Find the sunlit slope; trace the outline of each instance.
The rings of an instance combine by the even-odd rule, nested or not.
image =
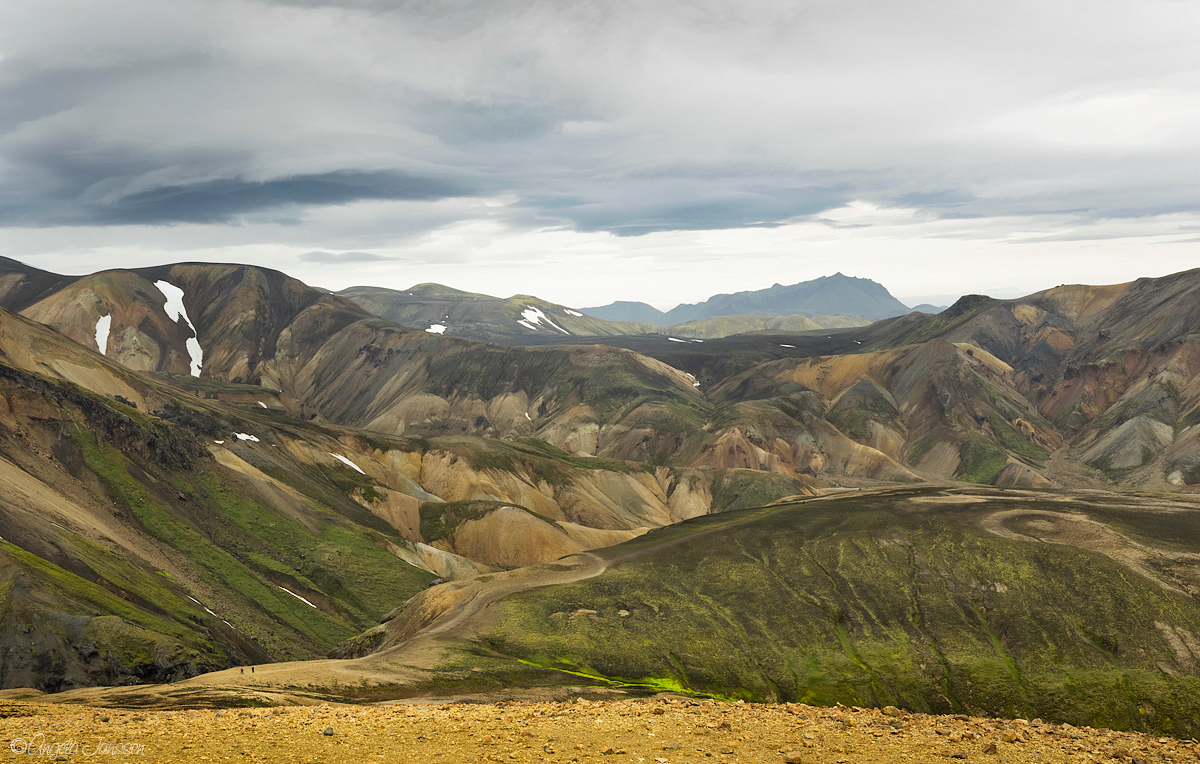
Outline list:
[[[879,706],[893,704],[916,711],[1034,717],[1098,726],[1162,730],[1187,737],[1200,730],[1200,509],[1195,503],[1152,497],[945,493],[930,488],[701,517],[598,553],[610,563],[606,572],[581,582],[529,590],[504,601],[502,621],[484,639],[489,650],[537,664],[591,675],[750,699]]]

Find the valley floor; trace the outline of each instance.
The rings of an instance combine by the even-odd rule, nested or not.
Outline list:
[[[821,708],[796,704],[732,704],[672,697],[650,699],[593,701],[577,698],[568,702],[346,706],[340,705],[213,710],[137,711],[0,701],[0,739],[7,755],[26,753],[52,760],[82,760],[97,755],[142,762],[252,761],[275,762],[453,762],[502,761],[681,763],[713,761],[835,763],[978,761],[1012,764],[1064,762],[1200,762],[1198,742],[1040,722],[910,714],[893,709]]]

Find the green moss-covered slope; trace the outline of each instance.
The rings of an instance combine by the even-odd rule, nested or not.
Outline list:
[[[505,620],[488,638],[493,649],[535,664],[639,682],[664,682],[719,696],[829,704],[898,705],[915,711],[979,713],[1047,718],[1097,726],[1160,730],[1192,736],[1200,729],[1200,673],[1187,645],[1200,635],[1200,604],[1195,597],[1138,573],[1091,547],[1000,536],[988,526],[1020,534],[1068,522],[1062,503],[1002,497],[979,502],[968,496],[939,497],[931,488],[710,516],[658,531],[601,553],[613,564],[603,575],[577,583],[528,591],[505,601]],[[1114,506],[1099,506],[1096,519],[1134,528],[1153,545],[1190,539],[1187,553],[1195,554],[1200,512],[1193,506],[1173,512],[1171,526],[1189,529],[1185,534],[1164,528],[1160,510]],[[1072,513],[1088,509],[1072,502]]]

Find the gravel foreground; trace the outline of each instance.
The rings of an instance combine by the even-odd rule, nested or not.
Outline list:
[[[48,761],[120,760],[144,762],[443,762],[510,762],[519,761],[680,764],[687,762],[759,762],[785,764],[854,764],[860,762],[950,762],[965,760],[994,763],[1200,762],[1200,745],[1196,741],[1032,721],[921,715],[892,709],[824,708],[796,704],[762,705],[661,697],[655,699],[527,703],[347,706],[335,705],[213,710],[120,710],[48,704],[0,701],[0,758],[29,760],[29,754]]]

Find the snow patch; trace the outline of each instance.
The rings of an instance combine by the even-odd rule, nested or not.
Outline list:
[[[532,419],[527,411],[526,411],[524,415],[527,420],[532,421]]]
[[[541,321],[544,321],[552,327],[565,334],[571,333],[556,324],[551,320],[539,309],[533,306],[529,306],[521,312],[524,320],[519,323],[529,322],[536,325],[540,325]]]
[[[185,344],[191,360],[190,367],[190,374],[199,378],[203,361],[203,351],[198,341],[198,332],[188,316],[183,302],[184,294],[183,290],[165,281],[160,280],[154,284],[165,298],[164,310],[169,319],[177,322],[181,317],[193,332],[193,337],[188,339]]]
[[[347,458],[332,452],[327,452],[332,456],[351,468],[362,474],[366,474],[363,470]]]
[[[111,324],[111,315],[105,315],[98,320],[95,329],[95,337],[97,346],[101,355],[105,355]]]
[[[671,341],[681,343],[685,343],[688,341],[687,340],[675,338],[673,337],[668,337],[668,340]]]
[[[691,339],[688,341],[698,343],[702,343],[705,341],[702,339]]]
[[[256,442],[260,442],[258,438],[252,435],[244,433],[235,433],[235,435],[239,440]]]
[[[279,588],[284,591],[313,608],[317,609],[315,605],[305,598],[285,588],[286,587],[279,586]]]
[[[524,320],[518,320],[518,323],[534,331],[538,330],[536,326]]]
[[[795,346],[794,345],[786,344],[781,344],[780,347],[789,348],[795,348]]]
[[[213,442],[216,444],[224,444],[225,441],[223,440],[214,440]]]
[[[257,401],[258,405],[263,408],[266,409],[269,407],[264,403],[260,401]]]
[[[220,618],[217,614],[206,606],[203,605],[200,601],[193,597],[192,598],[189,594],[188,599],[192,600],[194,603],[200,606],[209,614],[215,617]]]
[[[572,316],[581,317],[585,314],[569,309],[564,309],[565,313]]]
[[[440,334],[444,334],[448,327],[442,324],[433,324],[425,330],[427,333]]]

